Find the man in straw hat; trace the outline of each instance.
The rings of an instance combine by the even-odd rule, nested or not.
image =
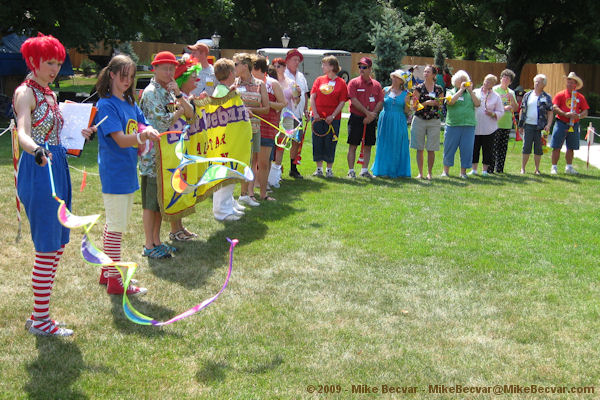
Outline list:
[[[574,151],[579,149],[580,133],[579,121],[583,118],[587,117],[589,106],[584,96],[579,91],[583,86],[583,80],[571,71],[566,78],[566,89],[557,93],[553,99],[553,110],[557,117],[554,127],[550,147],[553,149],[552,154],[552,163],[551,174],[557,174],[557,163],[560,157],[560,151],[566,139],[567,150],[565,155],[566,165],[565,172],[568,174],[577,174],[577,171],[573,168],[572,163]]]

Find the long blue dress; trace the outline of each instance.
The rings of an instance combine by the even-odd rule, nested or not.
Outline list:
[[[372,169],[374,176],[384,176],[393,178],[400,177],[411,177],[411,172],[408,131],[406,116],[404,112],[405,100],[408,92],[405,91],[394,97],[390,90],[390,86],[384,89],[384,107],[379,117],[377,129],[376,156]]]

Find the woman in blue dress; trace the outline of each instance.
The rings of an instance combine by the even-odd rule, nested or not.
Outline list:
[[[377,139],[375,160],[372,169],[373,175],[381,177],[389,177],[393,178],[402,177],[410,177],[411,173],[409,145],[406,114],[409,112],[409,104],[406,102],[407,92],[404,88],[404,80],[402,77],[404,73],[402,70],[396,70],[390,74],[392,81],[392,85],[388,87],[384,88],[384,107],[379,117],[377,129],[378,135]]]

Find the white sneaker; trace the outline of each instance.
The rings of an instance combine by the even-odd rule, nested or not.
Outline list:
[[[250,206],[255,207],[260,205],[261,204],[254,200],[248,195],[244,195],[246,196],[239,196],[238,201],[240,203],[242,203]]]
[[[482,176],[488,176],[489,175],[487,171],[483,171],[482,174]]]
[[[478,171],[477,173],[477,170],[472,169],[469,173],[468,171],[468,175],[477,175]]]
[[[460,178],[462,179],[466,179],[469,177],[465,174],[460,174]]]
[[[441,177],[448,177],[449,176],[446,172],[442,172]]]
[[[327,178],[331,178],[333,177],[333,173],[332,170],[327,170],[326,173],[325,177]]]
[[[243,211],[247,208],[246,207],[242,205],[236,200],[234,200],[233,204],[233,208],[238,211]]]
[[[323,177],[324,175],[323,176],[323,171],[319,169],[317,169],[312,175],[316,177]]]
[[[219,219],[215,217],[216,220],[221,222],[226,221],[236,221],[240,220],[241,216],[239,216],[234,214],[230,214],[225,217],[226,218]]]
[[[552,175],[556,175],[558,173],[557,168],[556,166],[552,166],[550,173]]]
[[[567,166],[565,169],[565,173],[568,174],[572,175],[576,175],[579,173],[571,166]]]
[[[237,216],[241,216],[240,217],[245,215],[244,211],[240,211],[235,209],[235,206],[233,209],[233,214]]]

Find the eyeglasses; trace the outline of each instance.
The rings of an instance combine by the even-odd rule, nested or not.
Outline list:
[[[365,70],[369,68],[368,66],[363,65],[359,65],[358,69],[359,68],[361,70]]]
[[[276,63],[275,68],[282,68],[286,66],[281,64],[277,64]]]

